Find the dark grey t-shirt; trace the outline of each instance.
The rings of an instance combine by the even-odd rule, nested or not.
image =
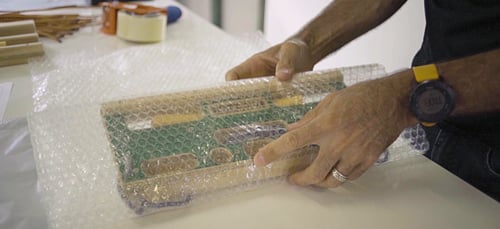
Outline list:
[[[412,65],[415,66],[455,59],[475,54],[486,51],[500,48],[500,0],[425,0],[426,26],[422,46],[414,58]],[[485,133],[491,133],[500,134],[500,113],[496,112],[492,114],[471,115],[464,117],[451,117],[447,119],[447,123],[465,131]],[[500,140],[493,144],[500,148]]]
[[[425,0],[426,26],[423,42],[421,48],[416,55],[413,61],[413,65],[420,65],[454,59],[498,48],[500,48],[500,0]]]
[[[414,66],[446,61],[500,48],[500,0],[425,0],[426,21],[426,27],[422,46],[414,58],[412,65]],[[498,183],[500,168],[500,111],[487,114],[481,114],[458,117],[451,117],[435,126],[430,128],[425,128],[431,147],[427,155],[454,173],[490,195],[500,201],[500,187]],[[453,152],[444,152],[451,147],[440,146],[442,141],[449,145],[454,143]],[[483,150],[486,144],[490,149],[485,159]],[[482,173],[490,175],[482,178],[480,168],[488,167]],[[455,142],[451,138],[468,140]],[[446,139],[445,135],[454,136]],[[466,160],[464,163],[459,160]]]

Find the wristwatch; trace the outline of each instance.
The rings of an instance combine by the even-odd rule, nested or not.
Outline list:
[[[425,126],[432,126],[446,118],[453,110],[455,106],[455,94],[451,87],[446,84],[440,77],[436,67],[433,63],[427,65],[417,66],[412,68],[417,85],[413,87],[410,97],[410,110],[420,123]]]

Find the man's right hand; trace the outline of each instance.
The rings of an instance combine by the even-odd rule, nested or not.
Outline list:
[[[309,48],[303,41],[296,39],[291,39],[274,46],[264,51],[254,55],[239,65],[233,68],[226,73],[226,81],[275,75],[280,81],[287,81],[292,79],[292,77],[295,73],[312,70],[314,65]]]

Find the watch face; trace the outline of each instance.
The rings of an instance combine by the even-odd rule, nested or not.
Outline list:
[[[437,113],[442,110],[446,106],[445,95],[440,91],[436,89],[428,89],[430,90],[423,91],[418,100],[417,101],[417,105],[420,109],[422,113],[429,114],[433,114]]]
[[[427,81],[420,84],[415,87],[410,97],[410,108],[412,112],[416,117],[419,121],[428,122],[438,122],[442,120],[448,116],[454,108],[455,104],[455,98],[454,94],[452,90],[449,86],[438,80],[431,81]]]

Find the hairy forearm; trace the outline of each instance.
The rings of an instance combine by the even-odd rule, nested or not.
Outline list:
[[[380,24],[392,15],[403,5],[406,0],[335,0],[316,17],[294,36],[292,38],[301,40],[309,46],[314,63],[318,62],[323,58],[352,40]]]
[[[494,50],[450,61],[435,63],[442,80],[448,84],[455,92],[455,100],[456,104],[455,108],[452,112],[451,116],[464,116],[479,113],[500,112],[500,49]],[[406,126],[414,124],[418,121],[409,111],[408,104],[411,89],[415,84],[413,73],[411,69],[407,69],[385,78],[381,78],[378,82],[390,93],[387,97],[392,97],[399,103],[399,107],[403,110],[407,121]]]
[[[493,50],[464,58],[437,64],[438,71],[445,81],[455,90],[456,96],[456,108],[451,115],[465,115],[482,112],[493,112],[500,111],[500,49]]]

